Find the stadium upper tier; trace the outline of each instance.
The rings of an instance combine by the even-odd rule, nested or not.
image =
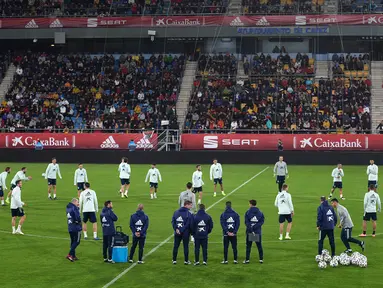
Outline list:
[[[328,79],[315,79],[315,70],[313,65],[310,73],[282,75],[283,65],[291,65],[281,63],[281,71],[271,70],[273,66],[278,67],[277,61],[292,63],[291,58],[282,60],[288,53],[283,53],[279,59],[273,62],[271,56],[267,54],[256,55],[252,57],[245,57],[245,65],[248,58],[254,63],[254,67],[261,65],[262,69],[253,69],[249,80],[236,78],[236,72],[230,77],[216,73],[207,73],[212,71],[211,66],[224,62],[228,65],[235,61],[234,56],[224,56],[202,57],[198,64],[200,70],[206,71],[206,73],[197,73],[185,125],[185,130],[197,133],[201,133],[211,130],[225,132],[255,131],[269,133],[273,130],[289,132],[294,131],[300,131],[310,133],[331,131],[341,133],[354,133],[358,131],[369,131],[371,127],[370,107],[371,97],[371,80],[363,75],[359,77],[340,75],[335,75]],[[312,59],[307,55],[295,54],[295,62],[307,67],[314,64]],[[365,55],[357,57],[349,55],[344,58],[342,54],[340,58],[347,64],[369,58]],[[333,58],[339,60],[339,56],[334,54]],[[363,71],[369,77],[368,69]],[[355,68],[350,64],[350,69]]]
[[[155,128],[161,127],[161,121],[166,120],[177,126],[177,117],[175,108],[184,69],[185,60],[183,56],[178,57],[170,55],[149,56],[145,59],[142,55],[129,56],[123,55],[116,56],[106,55],[100,57],[80,55],[60,55],[41,53],[26,53],[15,58],[14,62],[17,67],[16,74],[1,106],[0,114],[1,120],[1,127],[13,130],[32,129],[72,129],[76,130],[89,129],[110,129],[118,132],[130,129]]]
[[[57,17],[64,16],[86,16],[149,15],[202,14],[223,14],[228,12],[230,0],[197,0],[193,1],[187,0],[173,0],[169,1],[159,0],[118,0],[116,1],[106,0],[13,0],[0,0],[0,12],[2,17],[20,17],[53,16]],[[326,0],[242,0],[242,13],[247,14],[261,14],[265,15],[276,14],[322,14],[325,10]],[[351,0],[338,1],[337,13],[381,13],[383,10],[381,1]]]

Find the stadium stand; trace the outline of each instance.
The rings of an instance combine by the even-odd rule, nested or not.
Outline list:
[[[308,14],[318,14],[323,13],[324,0],[262,0],[242,0],[243,12],[246,14]]]
[[[199,73],[194,83],[194,87],[185,124],[185,129],[193,133],[201,133],[210,130],[223,133],[232,132],[272,133],[276,131],[283,133],[353,133],[368,132],[371,128],[370,106],[371,96],[371,81],[368,77],[368,70],[359,78],[353,78],[337,75],[332,79],[315,79],[314,63],[310,56],[298,54],[293,57],[300,60],[302,67],[310,67],[309,71],[302,72],[292,71],[289,75],[285,75],[278,70],[270,55],[266,56],[262,54],[251,57],[245,57],[244,64],[249,63],[245,58],[252,59],[255,68],[251,69],[243,68],[251,72],[249,80],[236,79],[235,74],[230,77],[219,75],[218,71],[227,72],[231,62],[226,62],[226,68],[220,67],[217,71],[206,63],[218,64],[214,61],[218,56],[202,56],[199,62],[199,71],[203,70],[207,65],[210,69],[204,69],[212,73]],[[368,55],[363,55],[361,61],[367,62]],[[293,62],[287,58],[286,63]],[[354,61],[350,55],[350,62]],[[291,69],[290,65],[287,69]]]
[[[35,130],[39,129],[56,130],[111,129],[117,132],[146,128],[158,128],[161,124],[161,120],[168,120],[172,123],[177,121],[175,107],[177,99],[185,61],[184,56],[161,55],[157,56],[152,55],[145,59],[143,55],[120,55],[119,57],[111,55],[98,56],[82,55],[61,55],[32,52],[15,57],[14,63],[18,66],[14,80],[6,96],[6,101],[2,102],[1,117],[1,127],[13,130],[18,129]]]
[[[260,55],[256,54],[252,57],[251,56],[245,57],[244,64],[244,70],[246,75],[310,75],[315,73],[314,60],[304,53],[303,54],[299,53],[290,56],[288,53],[282,53],[282,51],[279,55],[275,54],[272,55],[260,53]],[[277,51],[277,46],[273,51]]]

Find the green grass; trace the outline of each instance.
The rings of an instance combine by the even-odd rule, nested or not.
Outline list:
[[[383,242],[381,237],[366,239],[366,254],[369,265],[367,269],[348,267],[330,268],[319,270],[314,260],[317,250],[316,209],[319,204],[319,196],[328,194],[332,184],[331,166],[289,166],[291,178],[288,181],[296,212],[290,241],[278,241],[278,218],[274,202],[277,188],[270,168],[226,198],[233,202],[233,207],[241,216],[242,225],[239,232],[239,260],[243,260],[245,252],[245,235],[243,216],[248,207],[248,199],[256,199],[266,218],[263,230],[265,264],[259,265],[256,247],[253,251],[250,265],[222,265],[222,238],[219,217],[224,208],[224,200],[207,212],[212,216],[215,226],[209,240],[209,267],[183,266],[182,262],[174,267],[171,263],[172,239],[147,257],[145,265],[136,266],[114,283],[111,287],[200,287],[218,288],[228,286],[239,287],[282,287],[286,288],[323,287],[334,284],[338,287],[368,287],[380,283],[379,276],[382,270]],[[25,209],[27,218],[22,231],[30,236],[11,235],[11,220],[9,207],[0,207],[0,241],[2,248],[0,254],[2,274],[0,287],[68,287],[73,284],[82,287],[102,287],[132,264],[107,265],[102,262],[102,243],[91,240],[82,241],[77,251],[80,262],[71,263],[65,259],[69,247],[65,211],[65,206],[77,192],[72,180],[76,165],[61,165],[63,180],[58,180],[58,201],[47,201],[46,182],[41,175],[45,170],[47,164],[26,164],[29,175],[33,175],[33,180],[24,184],[22,198],[28,205]],[[110,198],[114,203],[114,210],[119,218],[118,224],[128,233],[129,216],[134,212],[138,203],[143,203],[151,220],[145,250],[146,254],[172,234],[171,215],[177,208],[178,193],[184,190],[185,183],[190,181],[195,165],[158,165],[164,181],[160,186],[157,200],[149,200],[148,185],[143,182],[149,166],[132,164],[132,182],[129,199],[120,199],[117,194],[119,183],[117,165],[85,165],[93,188],[97,193],[100,204]],[[363,209],[363,199],[367,183],[364,166],[346,166],[344,181],[345,205],[349,210],[355,225],[354,236],[360,233]],[[267,167],[266,165],[223,165],[225,192],[229,193]],[[204,202],[208,207],[223,197],[212,198],[213,185],[208,179],[208,168],[207,164],[203,167],[205,184]],[[340,239],[340,230],[336,230],[337,255],[345,249]],[[25,164],[2,164],[12,166],[13,170],[7,180],[8,184],[17,169]],[[179,261],[184,257],[180,248]],[[191,246],[191,260],[195,257]],[[329,249],[327,239],[324,247]],[[229,259],[233,256],[230,250]]]

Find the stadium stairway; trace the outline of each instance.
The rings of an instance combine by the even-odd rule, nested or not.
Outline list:
[[[242,11],[242,0],[231,0],[228,7],[228,13],[232,15],[235,14],[241,13]]]
[[[323,9],[324,14],[337,14],[338,12],[338,10],[339,0],[327,0],[324,2]]]
[[[197,62],[195,62],[187,61],[183,77],[180,91],[176,106],[177,116],[180,129],[182,129],[184,125],[185,119],[187,114],[188,106],[190,101],[190,97],[192,92],[197,66]]]
[[[16,67],[15,67],[12,62],[9,66],[4,78],[0,85],[0,103],[3,101],[6,94],[11,85],[16,71]]]
[[[243,67],[244,63],[241,59],[239,62],[238,60],[237,71],[237,79],[248,80],[249,76],[245,74],[244,69]]]
[[[383,61],[372,61],[371,74],[372,90],[371,105],[372,129],[373,132],[378,125],[383,119]]]
[[[331,69],[328,68],[331,67],[329,61],[317,61],[316,64],[316,74],[315,78],[319,80],[320,78],[324,78],[325,79],[330,78]]]

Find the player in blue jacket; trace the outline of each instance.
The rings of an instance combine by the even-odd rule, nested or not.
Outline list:
[[[256,207],[258,201],[254,200],[250,200],[249,203],[250,209],[245,213],[246,236],[246,258],[243,263],[245,264],[249,264],[250,255],[251,251],[252,244],[253,242],[251,238],[253,235],[259,239],[255,240],[258,249],[259,255],[259,261],[262,265],[263,261],[263,257],[262,238],[262,226],[264,223],[264,216],[262,212]]]
[[[192,231],[195,241],[195,261],[194,265],[196,266],[200,264],[199,261],[200,247],[202,247],[203,261],[203,265],[207,265],[208,249],[208,235],[212,232],[213,226],[213,222],[211,217],[205,211],[205,207],[204,203],[199,205],[199,210],[193,218],[192,227]]]
[[[229,200],[226,204],[226,210],[221,214],[220,219],[221,226],[223,231],[224,258],[224,260],[220,263],[224,264],[228,264],[228,252],[229,244],[231,244],[233,251],[234,260],[234,264],[238,264],[237,258],[238,253],[237,246],[237,233],[240,226],[240,217],[232,208],[232,204]]]
[[[113,264],[115,262],[112,260],[113,244],[113,238],[116,234],[115,226],[114,224],[118,219],[118,218],[112,209],[113,207],[113,203],[109,200],[104,203],[104,207],[100,215],[101,225],[102,225],[103,237],[103,254],[104,262]]]
[[[189,241],[191,230],[191,225],[193,221],[193,216],[189,211],[192,207],[192,201],[186,200],[183,207],[178,210],[174,212],[172,219],[172,225],[174,232],[174,237],[173,258],[172,263],[177,265],[177,259],[178,251],[181,241],[183,242],[184,254],[184,265],[190,265],[191,263],[189,260]]]
[[[69,231],[71,241],[70,246],[70,250],[66,258],[70,261],[73,262],[77,260],[80,260],[76,257],[76,253],[75,251],[78,246],[80,243],[82,227],[82,224],[81,217],[79,209],[79,203],[78,199],[74,198],[73,198],[71,202],[67,205],[66,210],[67,221],[68,227],[68,233]]]
[[[319,230],[318,251],[318,255],[322,255],[323,246],[323,242],[326,236],[328,236],[331,248],[332,257],[335,256],[335,249],[334,232],[334,228],[337,222],[337,215],[335,212],[333,207],[327,201],[325,196],[320,197],[321,204],[317,210],[317,229]]]
[[[139,251],[138,260],[137,264],[144,264],[143,259],[143,255],[146,237],[147,230],[149,226],[149,220],[148,216],[143,212],[144,208],[143,204],[139,204],[136,212],[131,215],[130,222],[130,228],[132,232],[133,236],[133,241],[129,257],[129,262],[133,264],[133,257],[138,243],[139,247]]]

